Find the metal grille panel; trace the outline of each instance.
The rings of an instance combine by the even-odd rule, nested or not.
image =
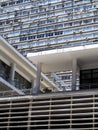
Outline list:
[[[98,95],[96,92],[84,93],[86,92],[77,93],[73,93],[75,92],[67,94],[65,93],[44,95],[32,96],[16,97],[4,98],[0,99],[0,129],[3,130],[16,130],[16,129],[20,130],[24,129],[25,130],[38,130],[42,129],[49,130],[56,130],[54,129],[61,130],[98,130]]]

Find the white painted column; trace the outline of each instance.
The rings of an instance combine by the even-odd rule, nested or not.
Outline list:
[[[16,66],[13,62],[11,65],[10,73],[9,82],[13,85],[14,85],[14,81],[15,73],[15,68]]]
[[[77,74],[77,59],[73,59],[72,62],[72,90],[76,90],[76,86]]]
[[[33,87],[32,91],[33,89],[32,94],[36,94],[40,93],[40,85],[41,73],[41,63],[38,63],[37,66],[37,70],[36,79],[34,83]]]

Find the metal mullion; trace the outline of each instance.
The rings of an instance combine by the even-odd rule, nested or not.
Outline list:
[[[93,93],[93,130],[95,130],[95,95]]]
[[[50,98],[49,111],[49,115],[48,128],[50,130],[51,128],[51,103],[52,99]]]
[[[73,107],[72,109],[73,101],[72,102],[73,98],[71,94],[70,108],[70,130],[72,127],[72,120],[73,116],[72,118],[72,113]]]
[[[7,130],[11,130],[9,128],[11,120],[11,111],[12,105],[12,101],[10,101],[9,111],[9,115],[8,122]]]
[[[28,124],[27,130],[30,130],[31,128],[30,129],[31,119],[32,107],[32,105],[33,99],[30,99],[29,104],[28,117],[28,122],[27,126]]]

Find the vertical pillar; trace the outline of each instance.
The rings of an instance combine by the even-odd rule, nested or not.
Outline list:
[[[35,79],[31,81],[31,89],[30,93],[33,94],[35,90],[36,83],[36,79]]]
[[[72,90],[76,90],[76,86],[77,74],[77,59],[73,59],[72,62]]]
[[[14,85],[14,81],[15,71],[15,66],[16,66],[13,62],[11,65],[10,73],[9,82],[13,85]]]
[[[35,76],[37,76],[33,86],[33,89],[32,94],[36,94],[40,93],[40,84],[41,72],[41,63],[38,63],[37,66],[37,75]]]
[[[0,75],[1,77],[1,71],[2,67],[1,66],[2,66],[1,61],[0,59]]]

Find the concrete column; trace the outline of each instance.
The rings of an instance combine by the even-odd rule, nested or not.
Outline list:
[[[38,63],[37,66],[37,73],[36,77],[37,75],[35,82],[34,80],[33,90],[32,94],[36,94],[40,93],[40,85],[41,73],[41,63]]]
[[[33,94],[35,90],[36,84],[36,80],[35,79],[31,81],[31,92],[29,93]]]
[[[0,61],[0,71],[1,71],[2,67],[1,69],[1,59]],[[0,72],[0,76],[1,76],[1,72]]]
[[[13,85],[14,85],[14,81],[15,73],[15,68],[16,66],[13,62],[11,65],[10,73],[9,82]]]
[[[76,86],[77,74],[77,59],[73,59],[72,62],[72,90],[76,90]]]

